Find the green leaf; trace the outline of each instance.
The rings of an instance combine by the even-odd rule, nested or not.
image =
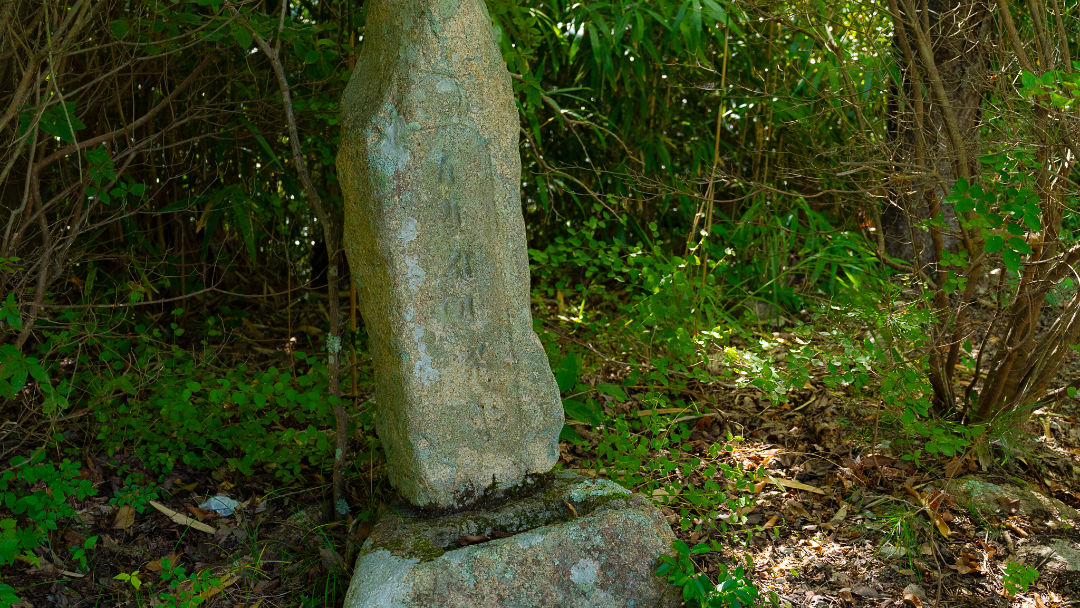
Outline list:
[[[1004,264],[1010,272],[1018,272],[1021,265],[1020,254],[1011,249],[1005,249],[1002,254]]]
[[[1038,78],[1032,73],[1026,70],[1024,70],[1021,75],[1021,80],[1024,90],[1030,90],[1038,85]]]
[[[1001,250],[1004,246],[1004,238],[998,235],[991,235],[986,240],[984,244],[984,252],[990,253],[994,253]]]
[[[565,399],[563,402],[564,411],[567,417],[582,422],[586,422],[596,426],[601,424],[601,417],[595,406],[595,401],[589,400],[594,407],[592,407],[574,399]]]
[[[227,207],[231,226],[239,231],[246,246],[251,262],[255,263],[257,256],[257,245],[255,239],[254,223],[248,208],[249,199],[240,188],[230,189],[233,196]]]
[[[249,122],[246,126],[249,132],[255,134],[256,141],[267,154],[273,162],[279,169],[284,170],[284,167],[264,136],[260,134],[254,124]]]
[[[87,128],[76,115],[74,102],[66,102],[49,108],[42,114],[39,126],[42,130],[69,143],[75,143],[75,131]]]
[[[952,190],[952,194],[962,195],[966,195],[970,189],[970,185],[968,181],[963,177],[959,177],[956,181]]]
[[[976,202],[970,198],[965,196],[966,197],[961,198],[955,202],[954,208],[957,213],[965,213],[973,211],[976,209]]]
[[[596,390],[601,393],[615,398],[620,402],[625,402],[628,398],[622,387],[609,383],[603,383],[596,386]]]
[[[1032,249],[1028,243],[1023,239],[1019,237],[1011,237],[1008,242],[1010,248],[1021,254],[1027,255],[1032,253]]]
[[[234,23],[232,29],[231,33],[233,37],[244,50],[249,49],[252,44],[252,36],[250,31],[245,27],[239,24]]]
[[[1041,228],[1041,210],[1038,205],[1030,202],[1024,204],[1024,215],[1023,220],[1030,230],[1035,231],[1039,231]]]
[[[559,364],[554,371],[555,378],[561,392],[565,392],[571,390],[576,383],[580,369],[580,364],[576,353],[569,353]]]
[[[559,440],[568,441],[573,444],[578,445],[584,444],[584,440],[570,425],[564,425],[559,435]]]
[[[109,25],[110,31],[115,38],[121,39],[126,35],[130,28],[130,24],[128,20],[122,18],[111,21]]]
[[[601,44],[597,30],[594,24],[590,23],[585,26],[589,35],[595,63],[596,62],[597,68],[601,68],[603,64],[603,59],[607,49]]]

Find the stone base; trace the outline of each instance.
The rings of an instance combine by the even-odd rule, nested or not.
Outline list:
[[[360,551],[343,608],[485,608],[578,607],[583,608],[680,607],[682,593],[655,574],[660,554],[671,554],[672,530],[649,500],[607,480],[587,478],[563,471],[550,473],[547,486],[533,495],[486,511],[469,511],[427,520],[408,507],[397,505],[387,509]],[[459,542],[477,541],[466,537],[488,536],[490,540],[458,548]]]

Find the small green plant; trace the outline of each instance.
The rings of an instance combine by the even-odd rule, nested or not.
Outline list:
[[[223,583],[217,578],[206,578],[206,574],[202,572],[187,574],[183,567],[171,565],[170,559],[161,559],[161,580],[168,583],[173,593],[162,592],[157,595],[162,604],[171,608],[190,608],[202,604],[206,599],[202,596],[214,586],[219,586]],[[191,582],[191,590],[180,590],[179,587],[186,582]]]
[[[98,538],[97,536],[92,536],[84,541],[82,545],[74,545],[70,547],[72,557],[79,565],[81,571],[85,572],[87,569],[87,553],[92,550],[96,545]]]
[[[126,583],[133,589],[136,597],[136,604],[137,606],[141,605],[141,600],[139,592],[142,585],[142,580],[138,577],[139,571],[137,570],[130,573],[121,573],[113,577],[113,579]]]
[[[132,588],[137,591],[141,588],[142,582],[138,577],[139,571],[137,570],[130,573],[121,573],[113,577],[115,581],[117,580],[129,583]]]
[[[708,544],[700,543],[691,548],[684,541],[676,540],[673,545],[675,556],[661,555],[657,575],[666,576],[669,582],[682,588],[684,601],[689,608],[740,608],[752,605],[759,596],[759,590],[752,581],[746,569],[740,565],[730,572],[725,564],[720,564],[717,584],[713,586],[705,573],[697,571],[697,567],[691,556],[722,550],[718,542],[712,540],[712,549]],[[747,554],[747,568],[753,567],[751,559]]]
[[[72,497],[82,500],[97,493],[90,480],[79,478],[79,464],[65,459],[58,467],[50,462],[44,462],[45,452],[40,450],[29,459],[19,456],[10,461],[11,468],[0,474],[0,504],[15,517],[0,518],[0,566],[12,563],[17,559],[36,564],[37,558],[31,551],[42,545],[48,532],[58,529],[58,523],[61,519],[77,515],[67,500]]]
[[[20,601],[20,598],[15,593],[15,589],[9,585],[5,584],[0,584],[0,606],[10,606]]]
[[[1026,592],[1031,584],[1039,577],[1039,573],[1036,568],[1012,561],[1006,565],[1003,580],[1003,585],[1006,595],[1012,596],[1021,591]]]
[[[928,532],[923,526],[919,517],[920,511],[905,503],[898,502],[884,506],[886,512],[878,524],[866,526],[875,529],[882,528],[885,535],[885,543],[877,550],[885,557],[906,558],[914,571],[921,572],[915,565],[915,560],[919,553],[919,536]]]
[[[9,462],[10,468],[0,474],[0,567],[13,563],[17,560],[39,566],[40,560],[33,551],[46,542],[48,533],[58,529],[58,523],[65,518],[73,518],[77,514],[68,501],[72,498],[82,500],[97,493],[90,480],[80,478],[79,464],[65,460],[58,466],[44,461],[45,451],[39,451],[29,459],[18,455]],[[13,588],[7,585],[0,585],[0,607],[19,601]],[[86,552],[96,541],[96,537],[85,542],[83,548],[73,549],[73,555],[84,569]],[[11,516],[3,517],[4,511]]]
[[[139,485],[134,475],[130,475],[125,478],[125,485],[115,492],[115,496],[108,501],[111,504],[119,506],[130,505],[140,514],[144,513],[146,507],[151,500],[156,500],[160,498],[159,492],[154,487]]]

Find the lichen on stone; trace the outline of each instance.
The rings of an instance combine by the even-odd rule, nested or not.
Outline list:
[[[578,502],[582,502],[591,497],[599,497],[620,494],[630,495],[632,492],[616,483],[605,479],[595,479],[582,482],[571,489],[570,495],[573,501]]]

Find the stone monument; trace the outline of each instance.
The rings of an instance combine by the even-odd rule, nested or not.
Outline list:
[[[383,515],[359,556],[345,606],[629,606],[678,605],[678,594],[654,575],[657,555],[670,550],[671,531],[650,502],[609,481],[550,472],[559,455],[558,436],[564,421],[559,392],[544,351],[533,330],[529,302],[529,270],[520,196],[519,122],[510,79],[497,46],[484,0],[369,0],[362,52],[342,101],[342,140],[337,165],[346,203],[344,244],[369,336],[375,371],[378,434],[387,455],[389,479],[402,500]],[[461,537],[481,538],[488,541],[461,547]]]

